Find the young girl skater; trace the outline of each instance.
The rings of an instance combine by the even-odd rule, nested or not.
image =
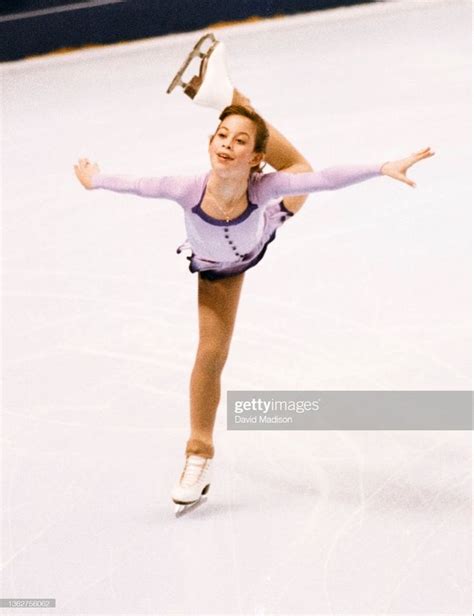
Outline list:
[[[82,157],[74,167],[77,178],[86,189],[104,189],[151,198],[161,198],[175,200],[183,209],[187,240],[176,250],[190,249],[189,270],[198,274],[199,343],[190,381],[190,434],[186,444],[184,469],[171,495],[178,511],[200,499],[209,489],[211,478],[211,463],[214,456],[213,431],[220,394],[221,375],[228,355],[245,271],[255,266],[263,257],[269,243],[275,239],[277,229],[301,208],[308,194],[316,191],[337,189],[383,175],[396,179],[414,187],[415,183],[406,176],[407,170],[416,163],[435,154],[428,147],[405,158],[393,162],[333,167],[314,173],[304,157],[274,128],[268,124],[252,109],[248,100],[232,87],[225,68],[224,47],[210,34],[200,40],[173,81],[168,91],[180,84],[196,103],[218,108],[221,112],[217,128],[209,143],[210,171],[196,176],[135,177],[101,173],[97,164]],[[182,74],[192,58],[201,58],[200,73],[187,84],[182,79]],[[260,165],[264,160],[277,171],[263,175]],[[211,38],[212,44],[207,52],[202,52],[202,43]]]

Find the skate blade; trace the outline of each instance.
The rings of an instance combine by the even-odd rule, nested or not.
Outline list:
[[[180,517],[186,513],[192,511],[196,509],[201,505],[207,502],[207,497],[201,496],[198,500],[188,504],[175,504],[175,516]]]
[[[207,502],[207,494],[210,488],[210,484],[207,484],[203,489],[201,495],[197,500],[190,503],[183,503],[175,501],[175,514],[177,518],[181,514],[196,508],[201,504]]]
[[[209,56],[218,42],[213,33],[208,33],[199,39],[185,60],[168,87],[165,93],[169,94],[179,85],[185,89],[189,84],[181,79],[189,65],[195,57],[199,57],[203,59]],[[200,49],[206,40],[210,40],[211,44],[208,49],[204,52]]]

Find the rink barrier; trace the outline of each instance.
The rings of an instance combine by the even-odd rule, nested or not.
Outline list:
[[[216,24],[242,21],[253,17],[262,18],[378,2],[378,0],[228,0],[224,2],[206,2],[199,3],[194,0],[176,0],[172,2],[161,0],[60,0],[25,1],[21,3],[21,9],[17,8],[19,3],[6,0],[0,6],[0,63],[55,52],[68,51],[88,46],[103,45],[203,29]]]

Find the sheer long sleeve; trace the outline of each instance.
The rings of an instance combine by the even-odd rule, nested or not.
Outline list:
[[[167,199],[175,201],[184,206],[186,206],[194,200],[195,194],[199,194],[199,178],[192,176],[173,176],[151,177],[136,177],[128,175],[113,175],[100,173],[93,176],[92,183],[93,189],[104,189],[116,192],[132,194],[143,197]]]
[[[337,190],[381,175],[381,164],[370,165],[349,165],[329,167],[320,171],[300,173],[278,172],[269,173],[262,176],[256,183],[257,198],[259,202],[265,202],[271,199],[291,195],[300,195],[320,191]]]

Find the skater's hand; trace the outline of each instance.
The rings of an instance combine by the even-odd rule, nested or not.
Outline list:
[[[100,173],[99,167],[97,163],[92,163],[86,158],[81,158],[76,166],[74,164],[74,170],[76,175],[78,179],[81,183],[86,189],[92,189],[92,179],[95,174]]]
[[[414,153],[408,157],[400,160],[386,163],[381,167],[381,173],[388,176],[405,183],[414,188],[416,187],[416,184],[406,176],[406,171],[414,164],[426,158],[433,157],[435,153],[431,151],[430,147],[429,147]]]

